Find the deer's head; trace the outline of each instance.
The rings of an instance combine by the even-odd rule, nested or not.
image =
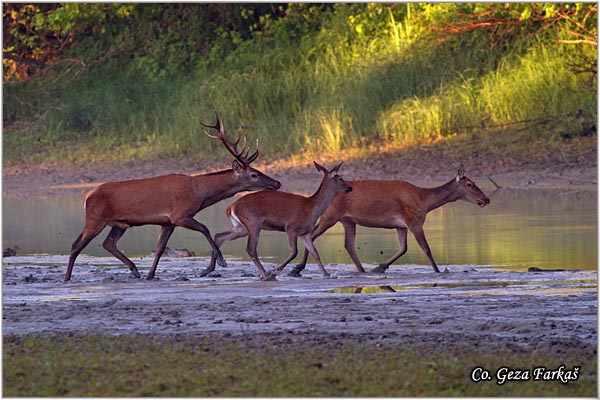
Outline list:
[[[458,186],[457,192],[459,199],[484,207],[490,203],[490,200],[480,188],[469,178],[465,176],[464,167],[461,165],[458,171],[455,179]]]
[[[329,170],[319,164],[315,161],[313,161],[316,169],[324,174],[323,183],[329,184],[333,186],[335,192],[352,192],[352,187],[338,174],[339,170],[343,163],[343,161]]]

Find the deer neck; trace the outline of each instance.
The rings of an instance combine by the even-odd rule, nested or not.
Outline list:
[[[323,214],[331,202],[336,192],[334,187],[328,181],[327,177],[324,177],[323,181],[318,189],[310,198],[313,202],[313,211],[312,215],[315,221]]]
[[[426,197],[427,213],[442,206],[450,202],[458,201],[459,197],[457,193],[457,186],[456,179],[453,179],[445,184],[435,188],[430,189],[426,189]]]
[[[239,183],[235,178],[234,172],[230,169],[191,177],[194,179],[194,187],[198,200],[201,201],[201,209],[205,208],[222,200],[231,197],[245,188],[240,187]]]

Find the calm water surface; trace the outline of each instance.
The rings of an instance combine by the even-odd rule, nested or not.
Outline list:
[[[463,202],[451,203],[428,214],[424,229],[435,259],[441,268],[447,264],[493,265],[521,269],[530,267],[570,269],[597,269],[597,194],[590,192],[557,193],[549,191],[503,190],[491,194],[491,204],[485,208]],[[81,194],[72,196],[23,199],[3,198],[3,248],[19,246],[19,254],[45,253],[54,254],[69,254],[71,244],[80,233],[84,223],[84,216]],[[398,244],[394,230],[359,228],[357,236],[358,256],[364,264],[378,264],[398,251]],[[155,247],[160,228],[153,226],[130,228],[119,242],[120,249],[130,257],[149,255]],[[338,223],[315,242],[324,263],[353,263],[343,247],[343,229]],[[262,231],[258,254],[267,262],[280,262],[290,254],[285,233]],[[200,256],[209,256],[209,247],[201,234],[177,227],[168,244],[170,248],[188,248]],[[225,208],[235,200],[233,197],[197,214],[196,218],[208,226],[213,235],[229,229],[231,225],[225,215]],[[413,237],[409,233],[408,252],[395,264],[430,264]],[[223,245],[223,255],[249,260],[245,250],[246,238]],[[105,256],[109,254],[100,246],[108,232],[108,227],[82,252],[91,255]],[[300,252],[304,248],[299,240]]]

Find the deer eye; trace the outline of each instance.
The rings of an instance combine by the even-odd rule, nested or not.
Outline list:
[[[467,187],[471,188],[473,185],[471,182],[467,182]]]
[[[251,178],[256,178],[259,176],[254,172],[253,171],[250,175]]]

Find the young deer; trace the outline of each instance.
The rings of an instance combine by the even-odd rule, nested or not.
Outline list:
[[[225,266],[225,262],[207,227],[194,219],[194,215],[203,209],[219,201],[232,196],[241,191],[260,190],[275,190],[280,188],[280,183],[249,166],[259,155],[258,145],[256,151],[248,158],[248,150],[245,145],[240,152],[237,148],[241,137],[234,142],[227,139],[217,114],[217,122],[214,126],[202,125],[217,130],[218,136],[207,135],[220,141],[234,157],[232,169],[195,176],[176,174],[153,177],[153,178],[104,183],[85,194],[84,205],[86,215],[85,226],[82,232],[73,244],[64,280],[69,282],[76,258],[80,253],[108,224],[112,228],[102,246],[129,267],[134,276],[139,278],[140,274],[135,264],[117,248],[117,242],[128,228],[148,224],[161,226],[155,257],[147,276],[148,281],[153,279],[159,261],[168,241],[176,226],[198,231],[205,236],[217,258],[220,265]]]
[[[461,165],[456,176],[444,185],[434,188],[421,188],[401,180],[361,180],[349,181],[353,188],[352,193],[345,194],[341,193],[337,194],[319,221],[312,234],[314,240],[339,221],[343,225],[345,233],[345,247],[359,272],[365,272],[355,250],[356,225],[374,228],[396,229],[400,246],[400,250],[389,259],[375,268],[373,272],[382,273],[407,251],[407,230],[411,231],[420,246],[427,256],[435,272],[440,272],[434,259],[424,234],[423,227],[427,213],[450,202],[462,200],[484,207],[490,203],[489,199],[477,186],[473,181],[464,175],[464,169]],[[306,267],[307,253],[305,252],[302,261],[290,272],[290,276],[300,276],[300,272]]]
[[[274,280],[277,273],[281,272],[288,263],[297,256],[297,238],[301,237],[307,250],[316,261],[325,277],[330,276],[322,265],[319,255],[312,242],[311,234],[319,218],[323,213],[337,192],[349,192],[353,189],[337,174],[343,162],[329,170],[315,162],[316,169],[324,174],[320,187],[310,198],[286,192],[260,192],[247,195],[241,198],[227,208],[226,212],[233,225],[230,231],[217,234],[214,239],[218,248],[224,243],[248,235],[247,248],[248,254],[256,266],[262,280]],[[279,231],[283,231],[287,233],[291,254],[281,265],[267,274],[257,255],[257,245],[261,229]],[[214,270],[216,257],[214,252],[210,265],[201,275],[206,275]]]

